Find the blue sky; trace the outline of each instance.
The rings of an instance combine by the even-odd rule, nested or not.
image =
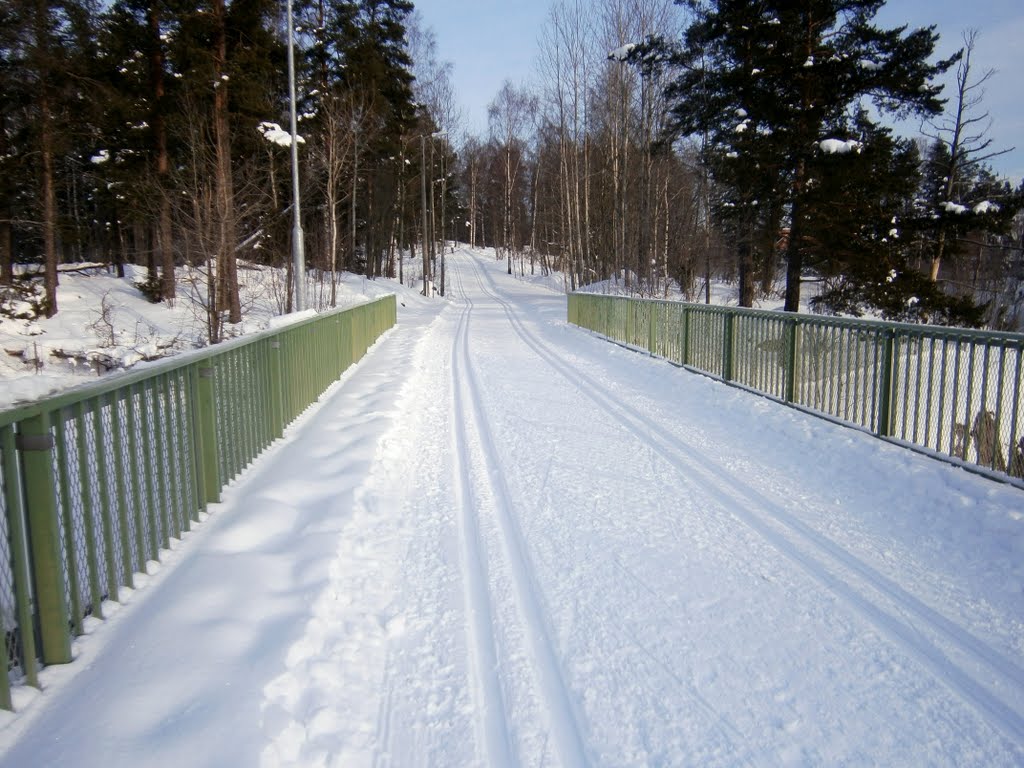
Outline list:
[[[539,33],[547,18],[551,0],[415,0],[426,26],[432,27],[437,37],[440,58],[454,63],[455,86],[469,131],[483,133],[486,129],[486,107],[507,77],[517,84],[532,79]],[[981,33],[975,55],[976,72],[993,67],[998,72],[987,84],[984,104],[994,121],[990,132],[994,148],[1017,147],[1015,151],[992,161],[998,171],[1019,181],[1024,175],[1024,32],[1024,2],[1017,0],[891,0],[876,17],[884,27],[937,25],[940,34],[939,55],[948,55],[961,46],[963,30],[976,28]],[[899,127],[904,135],[917,134],[917,122]]]

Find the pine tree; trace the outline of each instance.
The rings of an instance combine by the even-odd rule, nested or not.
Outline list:
[[[4,50],[4,68],[11,79],[4,91],[2,113],[11,145],[15,147],[32,146],[21,158],[25,162],[31,155],[35,179],[27,173],[19,177],[24,187],[34,186],[33,201],[25,199],[27,218],[36,224],[23,233],[24,241],[38,250],[44,269],[44,308],[48,317],[57,313],[58,266],[62,244],[60,197],[67,164],[60,162],[64,157],[74,158],[78,136],[75,126],[86,125],[97,105],[89,97],[86,63],[95,58],[95,34],[96,8],[87,0],[16,0],[6,9],[8,29],[4,33],[11,46]]]
[[[180,73],[180,93],[171,134],[181,136],[189,157],[182,183],[187,185],[194,204],[181,206],[178,216],[190,220],[191,243],[208,267],[210,338],[220,339],[220,312],[226,312],[227,323],[237,323],[242,319],[236,260],[243,243],[255,243],[259,239],[247,233],[259,231],[264,224],[266,202],[273,197],[264,178],[266,148],[257,126],[279,111],[287,83],[284,73],[283,47],[275,31],[277,6],[265,0],[213,0],[177,14],[177,33],[167,49],[174,72]]]
[[[803,0],[796,2],[733,0],[717,0],[707,5],[690,2],[696,18],[685,34],[683,50],[672,58],[683,71],[670,87],[675,130],[680,136],[708,132],[719,152],[753,164],[761,188],[773,189],[781,178],[780,198],[788,215],[786,311],[799,309],[801,275],[813,249],[815,223],[808,210],[810,169],[823,141],[836,138],[831,132],[842,125],[850,107],[863,98],[871,98],[880,112],[924,116],[936,114],[942,106],[934,79],[951,65],[954,59],[928,64],[938,38],[932,27],[905,33],[905,29],[881,30],[870,23],[882,4],[881,0]],[[762,135],[766,139],[744,147],[748,154],[743,158],[734,144],[737,134]]]
[[[19,156],[17,136],[23,126],[23,99],[25,94],[18,86],[19,81],[18,30],[20,26],[15,5],[3,3],[0,7],[0,99],[0,284],[11,284],[14,279],[14,222],[18,197],[19,183],[22,167]]]
[[[102,140],[97,148],[95,172],[100,181],[94,193],[98,199],[105,199],[113,226],[124,220],[137,235],[134,250],[134,259],[144,256],[148,272],[148,289],[154,298],[172,299],[175,295],[175,255],[171,200],[173,193],[170,177],[172,149],[168,128],[169,117],[173,110],[174,82],[167,59],[167,41],[175,34],[174,9],[164,0],[123,0],[111,6],[104,20],[102,44],[102,77],[106,87]],[[118,255],[118,270],[123,272]]]
[[[305,76],[313,95],[304,102],[304,110],[313,116],[306,124],[315,138],[311,159],[315,162],[314,191],[323,198],[324,222],[313,231],[322,231],[324,263],[333,272],[340,235],[341,201],[347,198],[347,255],[345,267],[373,275],[381,274],[398,232],[401,212],[394,212],[401,198],[400,187],[410,176],[404,165],[411,156],[405,146],[407,134],[413,130],[417,117],[412,94],[411,64],[405,40],[405,25],[413,4],[404,0],[360,0],[353,2],[318,0],[303,10],[308,41]]]

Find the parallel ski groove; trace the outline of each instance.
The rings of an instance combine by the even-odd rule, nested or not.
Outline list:
[[[520,616],[526,627],[526,636],[533,668],[541,691],[551,730],[550,735],[562,766],[566,768],[590,765],[574,704],[564,680],[538,589],[532,578],[532,570],[522,534],[514,518],[510,494],[502,472],[496,471],[483,474],[489,478],[495,501],[494,511],[504,556],[511,575]],[[469,313],[468,309],[453,351],[453,374],[458,390],[460,377],[468,397],[468,408],[463,409],[458,401],[456,413],[462,432],[461,445],[466,446],[465,426],[459,416],[472,423],[483,450],[483,461],[494,464],[499,456],[486,420],[479,384],[470,359],[468,331]],[[452,270],[461,286],[460,269]],[[473,304],[462,290],[463,296],[471,310]],[[496,465],[489,469],[500,470]],[[460,462],[466,457],[460,455]]]
[[[464,296],[465,306],[459,318],[451,359],[454,425],[452,453],[455,465],[454,480],[457,491],[457,512],[461,568],[472,681],[471,690],[476,703],[478,741],[483,747],[483,764],[499,767],[515,765],[506,727],[506,715],[497,659],[494,632],[494,616],[490,599],[488,573],[476,514],[477,507],[471,476],[471,461],[466,423],[460,416],[466,408],[460,378],[466,352],[462,349],[468,342],[469,317],[474,304]]]

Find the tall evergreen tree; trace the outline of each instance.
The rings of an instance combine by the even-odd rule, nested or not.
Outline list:
[[[35,193],[27,218],[35,224],[26,228],[25,239],[36,241],[44,269],[45,312],[49,317],[57,312],[57,273],[62,238],[59,202],[62,178],[67,166],[59,161],[75,147],[81,124],[86,122],[97,105],[90,99],[86,65],[96,57],[95,40],[96,6],[89,0],[14,0],[7,9],[8,33],[12,45],[5,53],[5,67],[13,78],[10,91],[5,90],[1,111],[6,121],[10,120],[10,106],[21,111],[20,136],[12,137],[12,142],[31,146],[35,180],[23,175],[22,180],[34,184]]]
[[[97,146],[95,173],[103,183],[96,186],[95,196],[106,199],[115,220],[128,220],[137,236],[134,246],[134,259],[145,257],[153,297],[173,298],[175,294],[175,254],[172,219],[170,178],[172,145],[168,130],[169,119],[174,109],[174,80],[169,70],[167,43],[176,33],[174,9],[166,0],[122,0],[113,5],[106,14],[102,49],[103,80],[107,85],[101,146]]]
[[[401,185],[407,180],[405,139],[418,119],[412,92],[413,75],[405,37],[406,23],[413,4],[405,0],[315,0],[303,11],[308,42],[305,72],[311,95],[305,102],[308,129],[315,137],[316,147],[310,155],[315,163],[315,192],[323,197],[324,222],[312,230],[323,232],[324,267],[336,264],[336,250],[340,242],[342,200],[346,200],[347,227],[346,268],[379,275],[398,231],[395,209],[399,202]]]
[[[226,312],[229,324],[242,320],[236,259],[243,243],[254,242],[253,237],[239,233],[259,229],[263,222],[264,179],[254,178],[262,167],[266,149],[256,127],[279,111],[285,86],[282,43],[276,33],[277,5],[266,0],[212,0],[178,14],[178,30],[168,50],[174,71],[181,74],[178,116],[170,131],[185,136],[191,158],[188,183],[197,188],[189,191],[195,201],[209,201],[205,206],[192,205],[193,212],[184,209],[180,215],[191,216],[194,243],[213,273],[208,280],[212,340],[219,338],[219,312]],[[239,190],[246,191],[246,199],[239,198]]]
[[[669,86],[675,133],[685,135],[707,132],[720,152],[752,164],[763,188],[772,189],[778,177],[786,184],[779,194],[789,219],[785,310],[795,312],[799,308],[801,275],[813,249],[815,221],[809,214],[810,168],[821,145],[845,125],[850,109],[862,99],[872,99],[880,112],[902,115],[933,115],[941,109],[940,88],[932,83],[955,59],[929,64],[938,36],[931,27],[907,33],[905,28],[882,30],[871,24],[883,0],[802,0],[795,2],[740,0],[716,0],[708,4],[689,0],[695,19],[685,33],[683,48],[672,57],[683,73]],[[764,136],[759,145],[742,147],[749,155],[742,157],[734,139],[744,134]]]
[[[20,26],[15,4],[6,3],[0,6],[0,99],[0,284],[10,284],[14,278],[14,223],[19,187],[17,180],[20,174],[20,168],[17,136],[23,122],[23,99],[25,94],[19,87],[19,41],[17,33]]]

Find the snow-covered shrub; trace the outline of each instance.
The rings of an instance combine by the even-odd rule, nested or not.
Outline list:
[[[27,281],[4,285],[0,285],[0,316],[17,320],[34,320],[45,315],[46,305],[45,294],[40,283],[33,281]]]
[[[163,300],[163,288],[161,279],[158,276],[148,275],[146,277],[135,282],[134,284],[150,303],[157,304]]]

